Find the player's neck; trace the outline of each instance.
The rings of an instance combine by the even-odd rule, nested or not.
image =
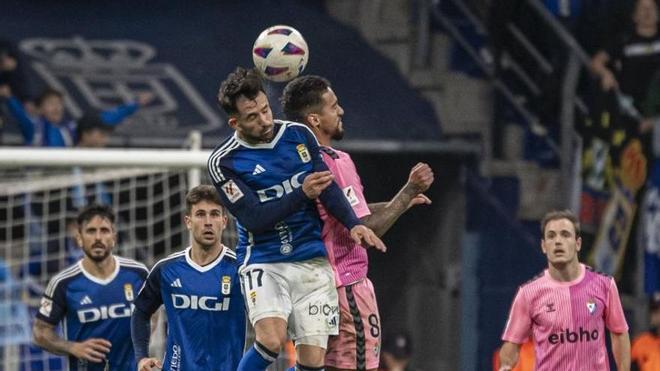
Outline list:
[[[100,262],[95,261],[86,256],[83,258],[82,263],[84,269],[91,275],[100,279],[104,279],[110,277],[116,269],[116,265],[117,263],[113,255],[109,255],[107,258]]]
[[[579,277],[582,272],[582,267],[579,262],[579,261],[575,260],[566,264],[561,264],[554,265],[550,262],[549,265],[548,272],[553,279],[560,282],[570,282],[575,280]]]
[[[205,249],[200,246],[193,244],[190,250],[190,256],[191,260],[200,266],[204,266],[216,260],[221,253],[223,249],[223,245],[219,244],[215,246],[208,249]]]

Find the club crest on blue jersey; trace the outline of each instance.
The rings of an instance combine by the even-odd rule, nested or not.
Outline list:
[[[597,305],[593,299],[589,299],[586,304],[588,310],[590,315],[593,315],[597,307]]]
[[[132,286],[130,283],[126,283],[125,285],[124,283],[124,291],[125,297],[127,301],[132,301],[134,300],[134,296]]]
[[[309,152],[305,144],[297,144],[296,149],[303,163],[307,163],[311,161],[311,157]]]
[[[224,295],[229,295],[231,291],[231,277],[229,276],[224,276],[222,277],[221,288],[221,293]]]

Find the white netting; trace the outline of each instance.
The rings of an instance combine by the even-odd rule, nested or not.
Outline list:
[[[188,189],[188,171],[148,168],[95,169],[61,168],[57,169],[0,169],[0,348],[1,370],[61,370],[61,359],[30,346],[31,324],[45,286],[52,276],[82,257],[73,237],[77,210],[86,203],[95,202],[111,204],[117,215],[118,243],[115,253],[141,261],[150,267],[159,259],[188,245],[189,237],[183,221],[185,209],[185,196]],[[227,246],[235,246],[234,223],[229,223],[223,239]]]

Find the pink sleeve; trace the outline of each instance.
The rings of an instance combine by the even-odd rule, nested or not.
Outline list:
[[[605,313],[605,322],[606,326],[611,332],[618,333],[622,333],[628,331],[629,327],[628,327],[622,307],[617,287],[613,277],[610,281],[610,286],[608,296],[608,301]]]
[[[355,166],[348,154],[345,154],[346,158],[342,159],[344,162],[341,168],[337,166],[337,162],[329,157],[327,154],[322,152],[324,161],[330,170],[335,176],[335,180],[352,207],[357,217],[360,218],[371,214],[366,200],[363,193],[363,187]],[[347,168],[346,159],[349,162],[350,168]]]
[[[519,344],[524,343],[529,337],[532,325],[529,310],[529,305],[521,287],[517,293],[514,299],[506,326],[501,340]]]

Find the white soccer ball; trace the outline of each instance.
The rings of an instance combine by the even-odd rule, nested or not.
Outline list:
[[[303,70],[307,63],[309,55],[308,47],[301,33],[292,27],[284,25],[275,25],[264,30],[258,37],[253,45],[252,54],[253,60],[256,67],[265,78],[272,81],[281,82],[288,81],[298,76]]]

